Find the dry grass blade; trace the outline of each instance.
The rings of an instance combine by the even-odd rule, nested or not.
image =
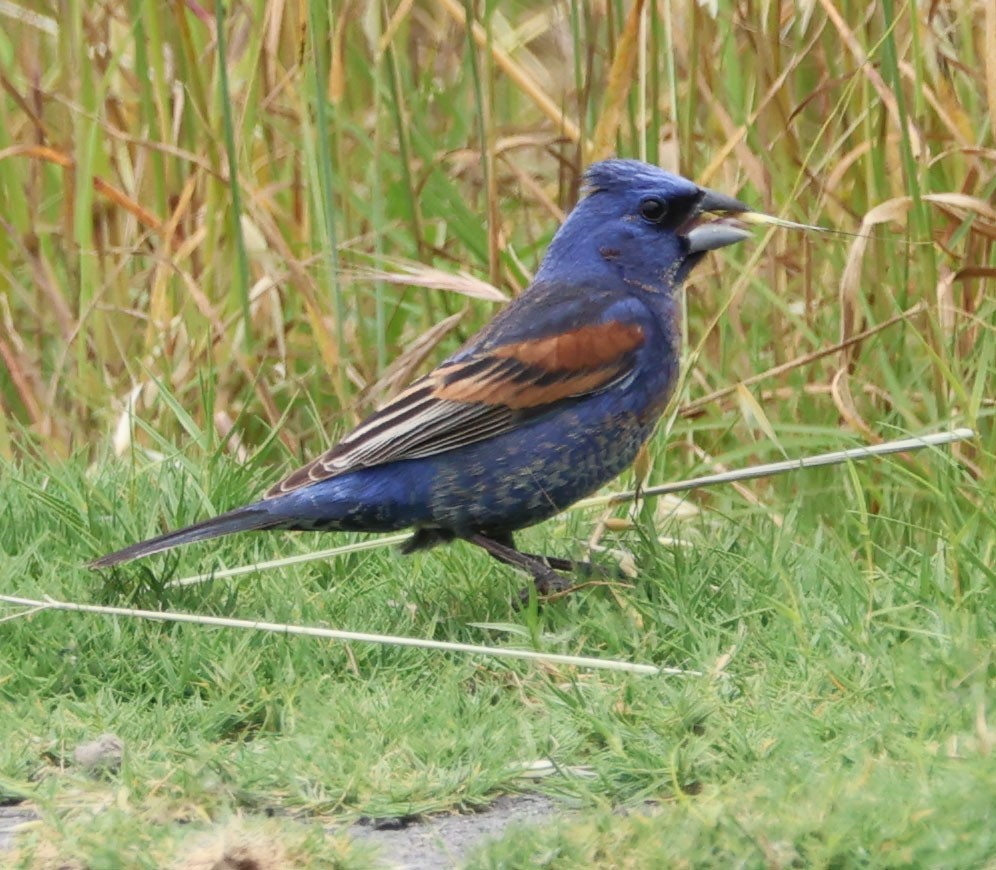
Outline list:
[[[411,11],[414,4],[414,0],[401,0],[383,30],[378,45],[378,51],[382,54],[387,50],[399,29]]]
[[[165,588],[182,588],[197,585],[217,579],[223,579],[320,560],[327,560],[343,555],[400,545],[409,539],[409,532],[395,534],[383,535],[370,539],[299,555],[287,557],[194,575],[171,581],[165,584]]]
[[[778,435],[770,420],[762,407],[750,391],[742,382],[736,385],[736,396],[742,418],[749,429],[759,429],[770,443],[780,448]]]
[[[861,302],[863,292],[862,265],[871,235],[871,228],[883,223],[903,220],[912,204],[912,197],[901,197],[881,203],[869,211],[862,220],[861,227],[850,247],[846,263],[839,283],[839,299],[841,314],[840,339],[842,344],[861,329],[863,316]],[[850,343],[842,348],[841,365],[847,366],[856,354],[856,344]]]
[[[982,231],[990,238],[996,238],[996,206],[989,202],[980,198],[958,192],[926,194],[923,199],[936,205],[960,218],[965,214],[974,214],[984,219],[981,225]]]
[[[45,415],[36,397],[32,382],[33,378],[24,370],[20,362],[21,358],[4,337],[0,335],[0,356],[7,369],[14,387],[29,416],[32,425],[40,426],[44,423]]]
[[[857,410],[850,390],[848,369],[844,367],[838,370],[831,381],[831,396],[845,423],[858,432],[868,441],[872,443],[878,443],[882,440],[875,434],[871,427],[863,418]]]
[[[767,190],[767,174],[762,161],[744,140],[746,125],[736,125],[725,104],[725,94],[713,90],[705,73],[697,62],[694,67],[700,97],[708,104],[710,113],[717,124],[721,126],[725,141],[724,147],[721,153],[724,161],[728,158],[730,152],[735,153],[740,170],[759,191]],[[719,154],[702,173],[695,173],[703,184],[711,183],[711,178],[720,166]],[[772,96],[775,91],[768,91]]]
[[[414,262],[406,263],[395,260],[392,264],[401,271],[394,272],[382,269],[359,267],[341,270],[341,274],[344,279],[353,282],[359,281],[372,283],[383,282],[405,286],[415,286],[431,289],[448,291],[471,298],[494,302],[508,302],[508,296],[492,284],[465,273],[453,273]]]
[[[631,6],[622,33],[617,42],[611,67],[608,75],[606,91],[598,124],[595,130],[589,158],[593,160],[603,159],[616,151],[616,139],[636,67],[641,20],[646,0],[635,0]]]
[[[152,213],[105,180],[96,175],[91,177],[94,189],[138,219],[140,223],[148,229],[158,234],[162,233],[162,222]],[[0,151],[0,161],[16,156],[24,156],[52,163],[68,170],[75,171],[75,164],[72,158],[53,148],[46,146],[32,145],[30,146],[14,146]]]
[[[838,32],[842,41],[860,67],[863,73],[875,90],[880,100],[885,107],[897,130],[902,131],[901,115],[895,96],[882,77],[875,65],[871,63],[859,39],[843,17],[841,13],[831,0],[820,0],[820,4]],[[926,154],[922,138],[913,121],[909,120],[906,132],[909,138],[914,155],[919,158]]]
[[[944,267],[940,272],[935,290],[938,316],[938,324],[942,334],[948,341],[953,337],[957,320],[957,314],[959,310],[954,301],[954,286],[957,273],[950,269]]]
[[[552,122],[560,133],[572,142],[581,142],[581,130],[533,79],[508,53],[496,44],[491,44],[491,50],[495,63],[523,93],[529,96],[542,113]],[[455,0],[437,0],[451,18],[461,26],[466,26],[467,22],[465,9]],[[488,36],[483,27],[477,22],[471,22],[473,38],[479,47],[486,48],[489,44]]]
[[[793,370],[839,352],[859,343],[896,324],[907,320],[924,312],[926,308],[923,303],[919,303],[910,309],[860,333],[835,344],[804,355],[742,380],[736,383],[712,392],[681,407],[679,413],[682,417],[689,418],[701,414],[707,406],[736,392],[741,385],[746,387],[768,379],[786,374]]]
[[[862,267],[869,240],[873,237],[869,230],[876,225],[892,222],[902,223],[913,204],[913,197],[898,197],[881,203],[869,211],[863,218],[860,231],[855,237],[848,254],[847,261],[840,280],[839,296],[841,308],[841,343],[860,329],[863,317],[861,302],[863,290]],[[959,219],[967,213],[977,216],[971,230],[989,239],[996,238],[996,208],[980,198],[954,192],[924,195],[922,200],[933,204]],[[842,366],[851,364],[856,354],[856,346],[852,343],[845,348],[842,357]]]
[[[559,225],[566,219],[566,213],[548,194],[539,183],[513,159],[512,155],[500,154],[503,163],[515,176],[521,186],[550,216]]]
[[[795,54],[792,60],[771,84],[752,112],[746,123],[739,126],[732,134],[727,136],[724,142],[702,172],[696,175],[702,184],[710,184],[732,152],[740,148],[749,131],[770,103],[775,100],[792,74],[803,61],[808,52],[817,41],[819,34],[817,33],[805,48]],[[789,222],[775,225],[788,226]],[[779,219],[770,218],[771,223]]]
[[[4,0],[0,5],[0,15],[13,21],[24,24],[42,31],[49,35],[56,35],[58,31],[58,22],[54,17],[46,16],[25,8],[17,3]]]
[[[407,350],[394,360],[379,379],[368,389],[367,394],[374,397],[379,401],[383,401],[402,389],[407,385],[428,356],[438,345],[457,325],[464,317],[464,312],[458,312],[434,325],[411,343]]]
[[[989,125],[990,131],[996,130],[996,0],[984,0],[983,4],[984,12],[984,51],[986,86],[985,90],[989,114]]]

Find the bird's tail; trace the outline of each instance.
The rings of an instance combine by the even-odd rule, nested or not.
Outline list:
[[[97,569],[109,567],[128,561],[190,543],[209,539],[247,530],[257,530],[279,527],[282,522],[270,511],[257,505],[249,505],[192,525],[132,545],[89,562],[89,568]]]

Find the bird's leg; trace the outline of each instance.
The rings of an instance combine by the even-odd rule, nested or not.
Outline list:
[[[467,538],[468,541],[484,549],[487,553],[500,562],[519,568],[532,576],[538,593],[543,596],[567,590],[571,587],[571,582],[555,572],[554,568],[560,565],[570,565],[569,560],[554,560],[556,564],[546,558],[520,552],[514,546],[511,536],[491,537],[478,533]]]
[[[424,527],[415,530],[411,537],[400,545],[400,552],[406,555],[421,550],[429,549],[438,545],[452,541],[455,536],[453,532],[443,529]]]

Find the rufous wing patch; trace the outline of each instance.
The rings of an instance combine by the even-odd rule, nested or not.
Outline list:
[[[596,368],[613,363],[644,344],[644,334],[640,325],[611,321],[606,323],[585,326],[550,337],[505,345],[494,349],[491,354],[500,357],[511,357],[529,365],[534,365],[550,371],[577,371]]]
[[[513,409],[533,408],[600,389],[620,375],[628,365],[628,355],[644,343],[644,332],[638,325],[613,322],[581,327],[556,336],[504,345],[489,351],[494,364],[468,375],[460,372],[459,366],[452,366],[452,380],[447,381],[445,369],[440,370],[444,382],[435,391],[437,398],[458,401],[500,404]]]

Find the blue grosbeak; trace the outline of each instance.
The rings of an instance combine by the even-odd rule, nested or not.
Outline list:
[[[245,530],[345,530],[383,532],[414,527],[406,553],[458,538],[478,544],[496,559],[531,573],[541,594],[570,585],[556,571],[570,571],[577,563],[523,553],[514,547],[513,532],[551,517],[612,479],[633,461],[667,404],[677,378],[679,362],[678,287],[707,251],[739,242],[750,234],[729,215],[750,211],[741,202],[644,163],[617,159],[596,163],[586,172],[584,196],[555,236],[531,286],[450,357],[364,421],[341,442],[270,489],[262,499],[203,522],[138,543],[92,562],[97,569],[185,544]]]

